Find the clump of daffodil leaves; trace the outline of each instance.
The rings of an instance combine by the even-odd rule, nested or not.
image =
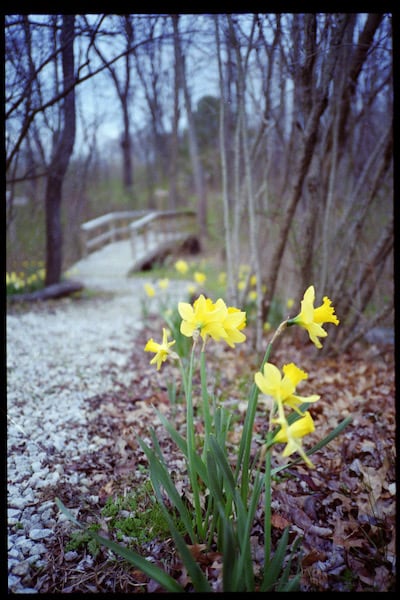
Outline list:
[[[213,592],[206,573],[197,561],[195,549],[210,549],[222,556],[222,592],[298,591],[301,573],[297,556],[297,567],[292,563],[301,546],[301,538],[296,538],[289,549],[289,526],[285,530],[273,550],[271,542],[271,504],[273,475],[300,462],[314,468],[310,456],[339,434],[350,421],[349,417],[324,439],[307,451],[303,446],[304,438],[316,429],[308,407],[321,399],[319,393],[301,397],[296,389],[309,375],[292,361],[280,368],[269,361],[273,342],[288,327],[297,325],[307,331],[310,339],[317,348],[323,347],[320,340],[328,335],[324,323],[340,324],[331,302],[327,296],[319,307],[314,308],[315,290],[311,285],[304,294],[299,314],[282,322],[268,344],[260,368],[253,376],[239,446],[234,461],[228,453],[227,440],[232,415],[209,392],[207,383],[206,350],[210,340],[227,344],[232,349],[245,340],[246,313],[235,307],[227,306],[221,297],[215,302],[201,294],[192,304],[183,301],[178,304],[180,334],[193,340],[189,359],[185,363],[175,350],[175,339],[169,339],[171,328],[163,327],[161,343],[150,338],[143,351],[154,354],[150,361],[159,371],[165,361],[174,360],[180,367],[186,405],[185,435],[181,435],[163,413],[155,410],[161,422],[183,455],[186,463],[188,491],[184,494],[176,487],[155,432],[151,431],[152,446],[140,439],[141,447],[147,457],[153,489],[170,528],[171,535],[189,576],[191,592]],[[91,535],[163,586],[167,592],[188,591],[160,567],[148,561],[139,554],[94,532]],[[253,427],[257,409],[266,402],[259,402],[259,394],[271,398],[268,432],[255,457],[251,458]],[[256,566],[252,552],[251,535],[256,511],[264,511],[264,561]],[[197,367],[200,371],[201,416],[204,427],[204,436],[195,435],[193,397],[194,375]],[[271,453],[276,445],[283,446],[282,457],[291,460],[275,468],[271,467]],[[185,536],[176,527],[176,514],[184,526]],[[82,528],[63,505],[58,499],[59,507]]]

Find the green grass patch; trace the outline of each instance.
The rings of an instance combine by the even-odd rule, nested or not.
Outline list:
[[[101,512],[100,523],[88,526],[88,531],[78,531],[73,533],[65,548],[66,551],[87,549],[95,558],[100,550],[100,544],[90,535],[89,531],[97,532],[101,529],[107,528],[109,538],[125,544],[132,549],[138,549],[145,544],[157,539],[162,541],[170,537],[169,527],[162,510],[154,495],[152,486],[150,481],[146,481],[128,495],[108,499]],[[180,532],[184,534],[184,527],[177,517],[175,525]]]

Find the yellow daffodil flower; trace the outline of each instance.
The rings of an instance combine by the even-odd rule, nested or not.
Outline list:
[[[256,385],[262,393],[275,399],[279,403],[289,406],[301,415],[303,414],[298,408],[302,403],[309,402],[316,402],[320,397],[319,395],[313,395],[304,397],[294,394],[297,384],[308,377],[307,373],[299,368],[293,363],[287,364],[283,366],[284,377],[282,377],[278,368],[274,365],[267,362],[264,366],[263,373],[257,372],[254,377]]]
[[[222,284],[226,283],[226,281],[227,275],[225,271],[223,271],[219,273],[218,278],[218,282]]]
[[[163,335],[162,344],[155,342],[152,337],[146,344],[144,351],[147,352],[154,352],[155,356],[151,359],[150,364],[157,364],[157,370],[159,370],[162,363],[166,361],[169,355],[173,358],[178,358],[176,354],[169,349],[175,344],[175,340],[168,342],[168,332],[166,328],[163,328]]]
[[[310,413],[306,411],[303,417],[299,419],[290,425],[287,423],[286,419],[281,417],[272,421],[282,426],[273,439],[273,443],[285,443],[287,444],[282,454],[283,457],[287,457],[297,451],[309,467],[314,467],[314,465],[306,454],[302,446],[301,438],[315,430],[315,426]]]
[[[246,336],[239,330],[243,329],[246,325],[246,313],[234,307],[228,307],[227,311],[227,315],[223,321],[222,324],[227,336],[223,340],[231,347],[235,347],[235,343],[240,343],[246,340]]]
[[[175,262],[175,269],[180,273],[184,275],[185,274],[186,274],[189,268],[187,263],[183,260],[179,260]]]
[[[204,283],[206,279],[206,275],[204,273],[197,271],[194,274],[194,278],[196,282],[200,284]]]
[[[296,324],[307,330],[310,338],[317,348],[321,348],[322,344],[318,338],[327,336],[327,333],[322,326],[325,322],[330,323],[339,324],[339,320],[334,313],[334,308],[331,304],[331,300],[325,296],[321,306],[314,308],[315,293],[314,286],[310,286],[306,291],[301,302],[301,312],[295,317],[287,321],[288,326]]]
[[[206,299],[202,293],[192,305],[184,302],[179,302],[178,307],[179,314],[182,318],[180,329],[181,333],[188,337],[192,337],[195,331],[199,330],[202,337],[205,341],[207,334],[217,341],[226,336],[222,323],[227,314],[227,307],[222,299],[218,299],[215,305],[210,298]]]
[[[287,308],[290,309],[292,308],[294,304],[294,300],[291,298],[289,298],[286,303]]]
[[[144,288],[148,297],[150,298],[155,296],[155,291],[154,287],[150,284],[149,283],[145,283],[144,286]]]
[[[220,298],[214,303],[210,298],[206,298],[201,294],[192,305],[181,301],[178,305],[178,310],[182,320],[180,328],[181,333],[188,337],[192,337],[195,331],[199,331],[204,342],[208,335],[217,341],[223,340],[232,347],[237,343],[243,342],[247,337],[239,330],[244,328],[246,324],[246,313],[234,307],[227,307],[224,301]]]
[[[169,284],[169,279],[167,278],[163,278],[165,279],[160,279],[158,282],[158,287],[159,285],[160,289],[164,289],[168,288]]]

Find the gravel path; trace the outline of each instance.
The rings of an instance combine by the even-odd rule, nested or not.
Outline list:
[[[8,311],[6,323],[7,389],[7,426],[8,530],[8,591],[12,593],[36,593],[40,591],[29,587],[31,566],[38,568],[46,562],[46,544],[51,538],[55,524],[63,519],[53,501],[43,502],[40,497],[44,490],[62,483],[85,488],[84,474],[64,472],[64,467],[89,450],[96,451],[95,442],[88,440],[86,427],[87,419],[85,399],[112,389],[116,382],[129,385],[129,372],[122,369],[128,360],[136,336],[141,327],[142,301],[149,302],[143,291],[144,280],[124,280],[118,287],[118,295],[88,298],[79,300],[65,299],[61,301],[32,305],[26,310],[12,309]],[[169,299],[175,301],[183,291],[184,282],[174,283],[173,298],[169,292]],[[110,282],[105,282],[104,289],[111,288]],[[116,281],[112,280],[114,290]]]

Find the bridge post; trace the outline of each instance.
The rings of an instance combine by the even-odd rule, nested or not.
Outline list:
[[[88,255],[88,249],[87,245],[88,237],[88,233],[85,229],[81,228],[80,231],[80,237],[81,253],[82,257],[86,258]]]
[[[114,220],[110,220],[109,225],[109,231],[111,243],[115,241],[116,241],[115,222]]]

